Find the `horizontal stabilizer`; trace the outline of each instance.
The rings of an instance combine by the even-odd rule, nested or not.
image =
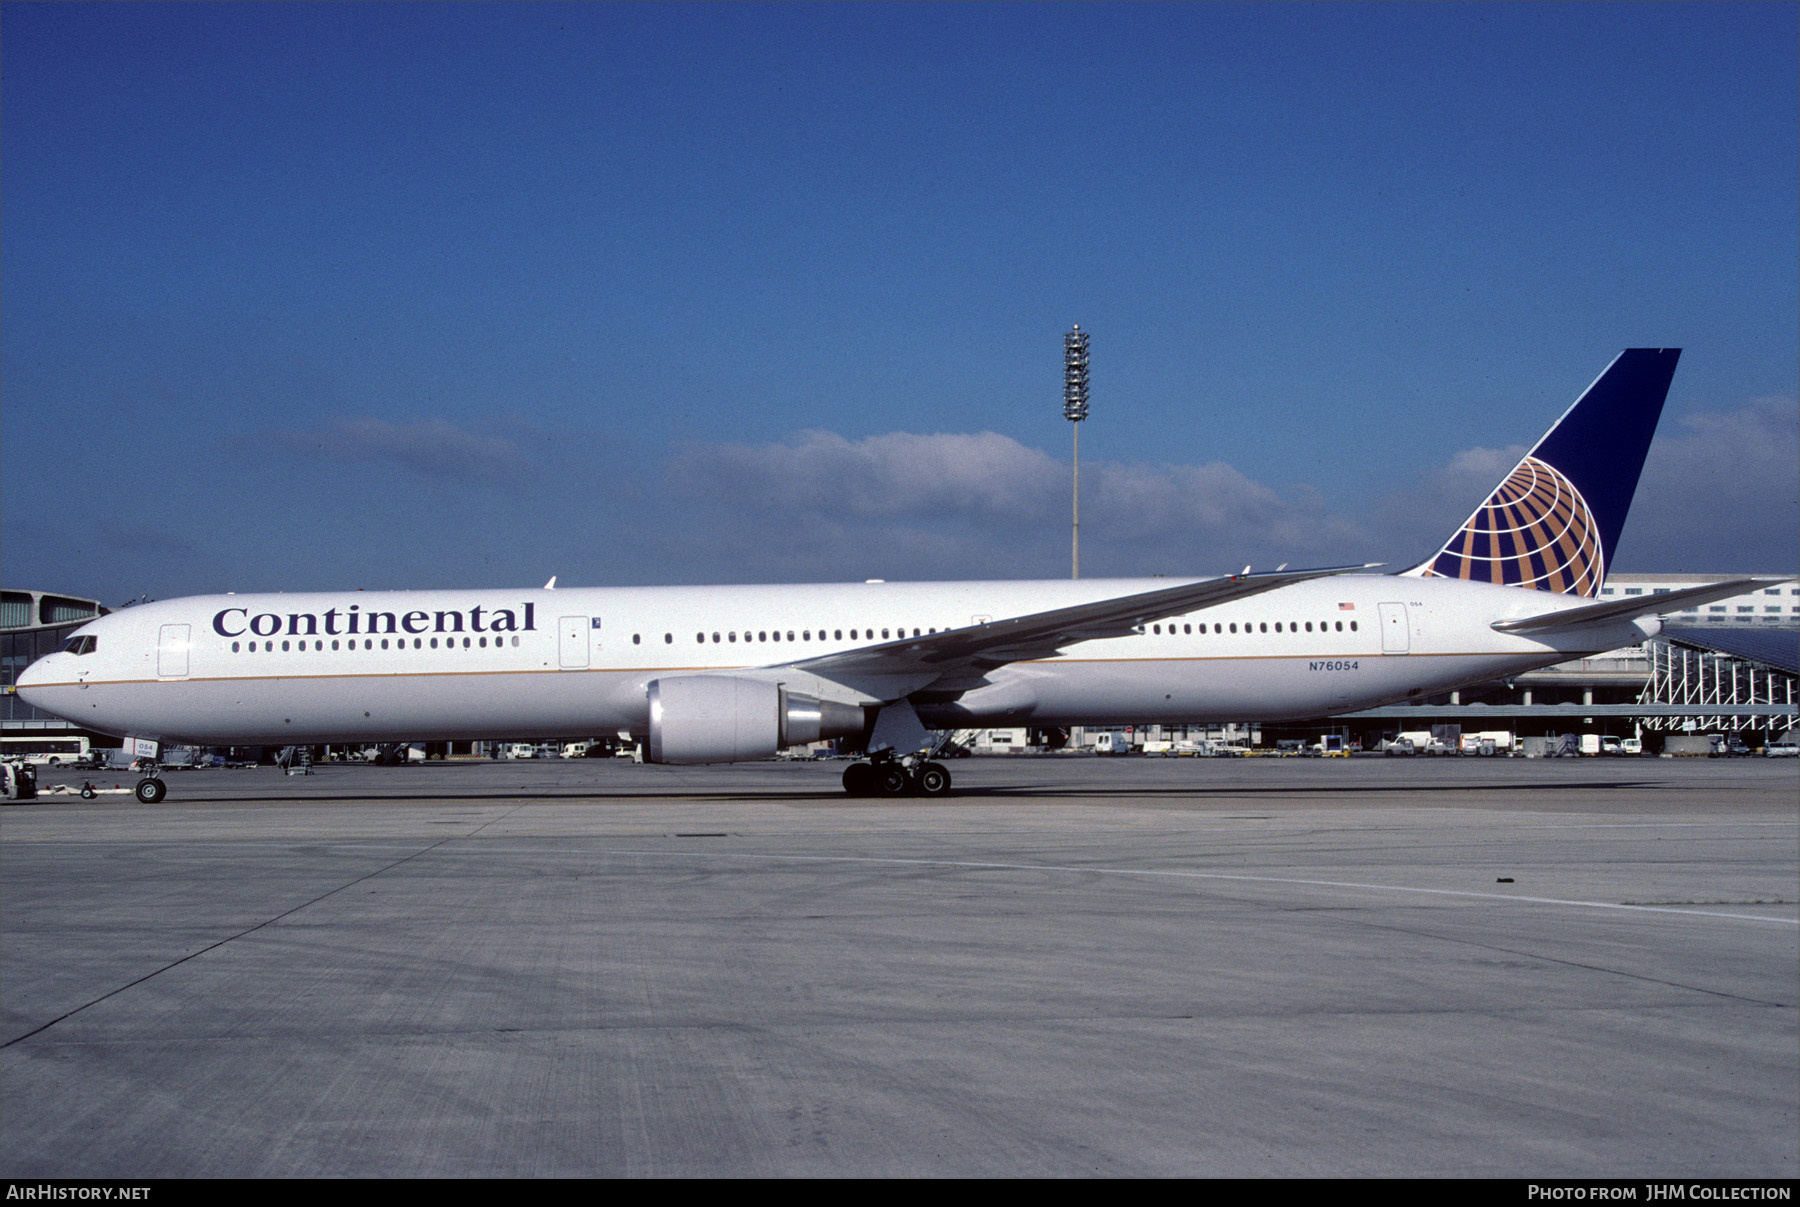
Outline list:
[[[1555,631],[1564,631],[1601,623],[1615,623],[1647,615],[1661,615],[1687,607],[1731,597],[1789,580],[1777,578],[1741,578],[1649,596],[1633,597],[1545,613],[1530,617],[1494,622],[1491,627],[1498,632],[1527,635]]]

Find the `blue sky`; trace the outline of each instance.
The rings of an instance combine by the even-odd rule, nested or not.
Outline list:
[[[0,578],[118,601],[220,590],[511,585],[1067,575],[1068,424],[1060,418],[1060,336],[1075,321],[1092,333],[1093,412],[1082,433],[1084,574],[1215,573],[1244,565],[1422,559],[1622,346],[1686,348],[1616,569],[1781,571],[1800,565],[1800,9],[1792,4],[1620,5],[46,5],[0,5]]]

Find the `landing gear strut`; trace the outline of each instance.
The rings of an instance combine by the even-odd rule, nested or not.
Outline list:
[[[916,756],[898,760],[888,751],[872,757],[871,761],[851,764],[843,773],[843,784],[847,794],[853,796],[898,796],[908,794],[943,796],[949,792],[951,784],[950,772],[942,765],[935,762],[923,761]]]

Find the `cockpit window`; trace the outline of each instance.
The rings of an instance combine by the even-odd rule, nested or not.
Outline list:
[[[96,646],[96,638],[92,635],[82,635],[69,638],[59,647],[59,652],[65,652],[78,655],[84,655],[94,653]]]

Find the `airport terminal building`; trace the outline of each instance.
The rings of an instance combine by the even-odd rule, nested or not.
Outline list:
[[[1800,628],[1800,584],[1791,581],[1712,604],[1687,608],[1668,615],[1664,622],[1670,627],[1752,626]],[[1681,575],[1613,574],[1608,576],[1601,592],[1601,599],[1664,594],[1684,588],[1700,586],[1744,576],[1726,575]]]
[[[74,630],[111,610],[94,600],[39,591],[6,589],[0,592],[0,751],[6,755],[79,754],[96,738],[103,745],[117,745],[117,740],[98,736],[34,708],[16,695],[13,688],[20,673],[36,659],[54,651]]]

